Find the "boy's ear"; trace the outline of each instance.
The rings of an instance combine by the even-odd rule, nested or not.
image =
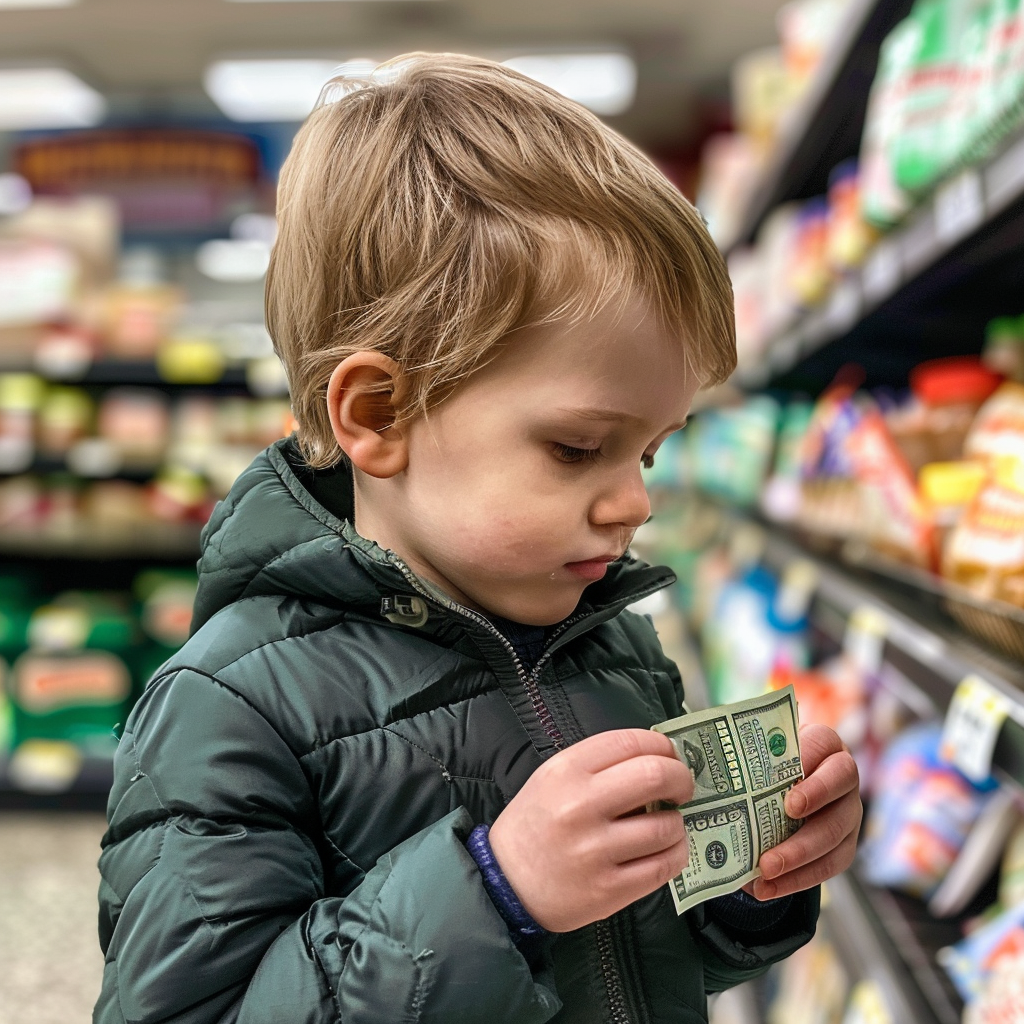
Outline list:
[[[335,368],[328,385],[327,402],[331,425],[338,444],[356,467],[370,476],[378,478],[392,477],[406,468],[408,457],[407,441],[394,425],[395,413],[392,399],[400,381],[400,367],[394,360],[376,351],[362,351],[350,355]]]

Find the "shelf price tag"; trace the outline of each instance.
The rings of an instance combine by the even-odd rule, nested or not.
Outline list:
[[[980,677],[972,674],[964,678],[956,688],[947,713],[939,750],[940,757],[958,768],[973,781],[980,782],[988,778],[991,772],[992,756],[999,731],[1011,708],[1010,700]]]
[[[860,314],[860,293],[854,282],[850,280],[846,280],[839,283],[832,292],[827,308],[826,317],[829,327],[838,335],[846,332],[855,324]]]
[[[974,170],[967,170],[937,189],[934,202],[935,229],[938,239],[949,245],[965,237],[981,224],[984,218],[984,202],[981,176]]]
[[[861,284],[866,300],[871,303],[879,303],[897,289],[900,283],[901,265],[899,247],[891,240],[882,240],[873,249],[866,260],[861,273]]]
[[[843,642],[843,651],[854,664],[858,670],[867,676],[877,676],[882,664],[884,647],[887,631],[887,619],[881,611],[869,604],[854,609],[848,620]]]

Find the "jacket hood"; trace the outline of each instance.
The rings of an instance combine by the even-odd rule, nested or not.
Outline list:
[[[440,606],[459,607],[430,584],[414,576],[399,556],[358,535],[352,525],[353,513],[351,476],[343,467],[323,473],[312,471],[305,463],[293,438],[284,438],[263,451],[239,477],[224,500],[218,504],[202,533],[202,554],[198,563],[199,581],[192,622],[193,633],[221,609],[242,598],[273,595],[309,599],[336,605],[359,607],[378,612],[383,596],[427,594]],[[585,590],[580,609],[606,610],[613,605],[624,605],[675,581],[675,575],[665,567],[651,567],[627,554],[611,565],[605,577]],[[318,497],[330,502],[330,509]]]

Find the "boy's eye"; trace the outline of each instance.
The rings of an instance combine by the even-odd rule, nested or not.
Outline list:
[[[560,443],[554,443],[553,447],[556,455],[561,461],[568,463],[579,463],[594,459],[598,457],[600,453],[600,448],[589,449],[576,447]]]
[[[599,457],[601,453],[600,448],[592,448],[594,449],[576,447],[560,443],[554,443],[555,455],[563,462],[573,464],[591,461]],[[641,457],[641,465],[646,469],[653,469],[655,458],[654,454],[644,453]]]

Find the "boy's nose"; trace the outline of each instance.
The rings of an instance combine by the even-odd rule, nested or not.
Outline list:
[[[651,513],[650,500],[638,467],[636,472],[618,478],[612,487],[598,497],[591,508],[591,521],[596,525],[621,525],[633,530],[646,522]]]

